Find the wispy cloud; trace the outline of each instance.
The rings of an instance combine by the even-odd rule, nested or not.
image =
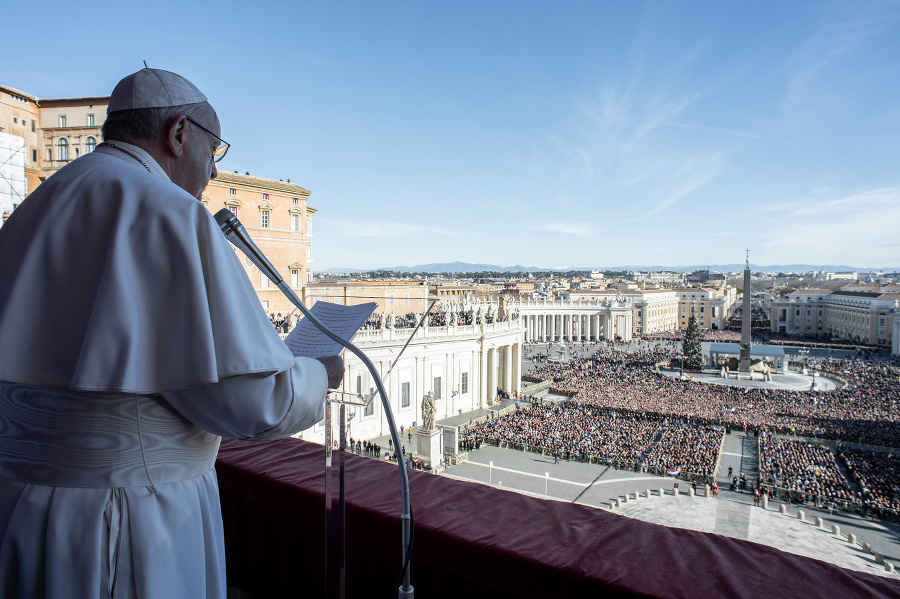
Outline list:
[[[777,219],[766,218],[770,222],[765,247],[766,258],[773,260],[780,256],[791,256],[809,261],[881,266],[892,266],[900,262],[900,246],[897,242],[896,223],[900,222],[900,188],[879,188],[858,193],[826,200],[812,198],[784,203],[778,206]]]
[[[524,228],[530,230],[550,232],[582,237],[588,237],[595,233],[595,228],[592,224],[581,221],[573,221],[569,222],[560,221],[556,222],[550,222],[525,225]]]
[[[375,220],[367,219],[363,221],[352,221],[322,217],[316,219],[317,225],[325,225],[339,229],[341,234],[352,237],[389,238],[405,236],[424,235],[439,235],[445,237],[452,237],[472,234],[470,230],[459,228],[437,227],[391,221]]]
[[[313,66],[320,68],[330,67],[334,65],[332,62],[324,58],[309,53],[293,51],[295,52],[291,52],[291,56],[299,59]]]
[[[718,93],[722,78],[694,77],[702,67],[707,45],[700,43],[677,54],[660,55],[644,46],[654,48],[653,35],[638,33],[638,45],[632,52],[630,68],[603,80],[594,93],[582,93],[574,98],[572,115],[566,126],[546,135],[545,149],[549,150],[547,159],[539,162],[558,183],[557,204],[565,205],[581,202],[581,207],[595,200],[612,209],[605,216],[625,217],[630,209],[657,214],[688,198],[726,170],[728,155],[760,136],[727,128],[686,124],[699,119],[699,106]],[[702,135],[691,132],[700,129],[721,132],[725,135]],[[568,231],[584,231],[584,225],[575,222]],[[716,84],[697,83],[714,79]],[[546,231],[553,225],[542,225]]]
[[[722,159],[718,156],[710,156],[703,159],[688,161],[677,182],[673,186],[675,191],[670,193],[649,212],[650,215],[659,213],[678,201],[704,186],[708,182],[719,176],[722,170]]]
[[[665,123],[665,125],[689,129],[704,130],[720,132],[741,137],[757,139],[764,139],[766,137],[746,132],[727,128],[699,125],[695,125],[670,121]]]
[[[827,82],[829,73],[841,62],[860,50],[871,40],[896,25],[900,18],[900,6],[895,2],[879,2],[873,1],[840,6],[839,10],[833,10],[828,13],[819,27],[790,59],[787,64],[789,78],[782,108],[788,114],[807,114],[826,103],[833,108],[839,95],[848,91],[844,88],[838,88]]]

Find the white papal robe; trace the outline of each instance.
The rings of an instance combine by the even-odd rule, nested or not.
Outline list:
[[[318,361],[293,357],[273,329],[230,245],[203,204],[170,182],[152,158],[137,147],[119,144],[136,157],[104,145],[55,173],[21,204],[0,231],[0,596],[7,598],[223,598],[226,594],[223,532],[214,464],[221,436],[243,439],[279,438],[305,429],[322,418],[328,376]]]

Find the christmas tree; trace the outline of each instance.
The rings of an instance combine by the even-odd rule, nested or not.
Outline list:
[[[682,362],[684,370],[701,370],[703,362],[701,343],[701,335],[699,326],[693,309],[689,318],[687,329],[684,336],[682,347]]]

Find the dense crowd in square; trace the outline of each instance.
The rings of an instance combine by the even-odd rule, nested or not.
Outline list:
[[[857,443],[893,448],[900,448],[900,369],[886,361],[852,357],[844,359],[808,359],[809,366],[847,382],[845,387],[830,391],[798,391],[711,385],[664,375],[655,368],[671,359],[675,346],[662,338],[643,339],[636,350],[628,353],[620,344],[608,343],[591,356],[556,363],[539,355],[527,377],[533,380],[554,380],[552,392],[570,396],[570,400],[544,418],[561,418],[561,414],[617,414],[619,418],[672,423],[654,443],[641,444],[647,450],[640,466],[654,472],[683,469],[692,472],[713,472],[721,446],[722,430],[714,427],[734,428],[762,434],[760,482],[783,491],[790,500],[853,507],[896,519],[900,511],[900,450],[896,458],[889,450],[852,450],[844,446],[840,456],[858,487],[856,491],[837,466],[835,454],[821,443],[770,438],[771,433],[837,441],[839,445]],[[624,447],[613,451],[623,463],[633,456]],[[593,425],[601,429],[604,417],[596,415]],[[591,428],[593,422],[580,420],[578,426]],[[554,423],[545,422],[541,425],[553,429]],[[571,426],[560,419],[562,428]],[[496,425],[500,433],[505,425]]]
[[[840,471],[833,452],[824,445],[812,442],[763,436],[760,441],[760,481],[764,484],[796,494],[794,499],[818,503],[847,502],[862,503],[862,497],[852,491],[846,479]]]

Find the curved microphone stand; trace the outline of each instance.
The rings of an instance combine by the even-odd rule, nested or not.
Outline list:
[[[231,243],[245,254],[285,295],[314,325],[330,338],[344,347],[358,357],[366,367],[372,376],[380,396],[395,449],[402,447],[399,435],[385,388],[376,368],[369,358],[357,347],[334,333],[311,313],[296,294],[286,283],[271,263],[257,247],[236,216],[227,208],[219,211],[214,216],[222,231]],[[413,599],[414,592],[410,582],[409,564],[413,529],[410,503],[408,474],[403,460],[398,458],[401,480],[401,501],[402,505],[401,518],[402,527],[403,559],[402,581],[398,591],[399,599]]]

